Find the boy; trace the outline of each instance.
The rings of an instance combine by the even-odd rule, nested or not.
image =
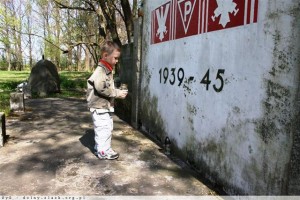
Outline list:
[[[113,42],[109,41],[102,46],[101,51],[101,59],[97,67],[89,79],[88,78],[87,101],[88,107],[92,115],[93,122],[94,126],[95,138],[95,153],[99,159],[107,159],[111,160],[119,158],[119,154],[114,151],[111,147],[111,143],[113,126],[113,120],[111,115],[114,111],[113,103],[115,98],[119,98],[124,99],[129,91],[125,90],[115,89],[114,84],[113,75],[112,71],[119,59],[121,52],[119,46]]]

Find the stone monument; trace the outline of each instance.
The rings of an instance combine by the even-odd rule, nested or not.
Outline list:
[[[31,92],[31,94],[36,94],[39,96],[45,96],[51,93],[55,93],[60,92],[60,80],[58,72],[56,67],[51,61],[44,59],[36,63],[36,65],[32,68],[29,79],[28,80],[28,84],[26,90],[32,91]]]

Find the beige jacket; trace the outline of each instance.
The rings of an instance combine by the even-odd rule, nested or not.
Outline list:
[[[88,108],[91,110],[101,110],[101,112],[112,112],[113,110],[113,106],[114,98],[119,98],[120,91],[119,89],[115,89],[114,84],[113,75],[111,71],[110,71],[104,66],[100,63],[94,72],[87,81],[87,100]]]

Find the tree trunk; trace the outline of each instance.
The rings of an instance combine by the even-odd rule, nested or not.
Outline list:
[[[8,71],[11,71],[12,67],[11,62],[11,52],[10,45],[6,46],[6,58],[8,65]]]
[[[5,1],[3,2],[4,10],[4,28],[3,33],[4,31],[3,38],[4,42],[3,42],[5,47],[6,61],[8,65],[7,70],[10,71],[12,70],[11,57],[11,44],[9,36],[10,36],[9,27],[9,22],[8,24],[9,19],[8,12],[9,14],[7,2]]]
[[[133,0],[133,6],[131,7],[133,7],[131,12],[132,12],[133,17],[134,19],[138,18],[138,7],[137,3],[138,5],[137,0]]]
[[[28,33],[28,42],[29,58],[29,68],[32,69],[33,65],[33,57],[32,53],[33,49],[32,37],[31,32],[32,34],[32,23],[31,19],[32,9],[30,0],[27,0],[27,10],[26,14],[27,20],[27,24],[26,28]]]
[[[32,47],[32,42],[31,29],[31,25],[30,18],[29,15],[27,20],[28,24],[28,30],[30,34],[28,36],[29,54],[29,64],[31,70],[33,66],[33,61],[32,52],[33,48]]]
[[[55,31],[56,35],[55,36],[56,40],[55,43],[59,45],[60,43],[60,35],[61,31],[59,30],[61,30],[60,19],[60,13],[58,8],[56,8],[55,11]],[[61,69],[60,62],[61,59],[60,54],[61,56],[60,51],[57,51],[55,54],[55,62],[58,69]]]
[[[82,48],[83,47],[79,46],[77,48],[77,71],[81,71],[81,60]]]
[[[91,71],[90,65],[91,57],[90,53],[87,47],[84,48],[85,54],[85,71]]]
[[[133,35],[133,16],[132,14],[130,5],[128,0],[121,0],[121,5],[123,10],[124,16],[124,20],[126,28],[127,33],[128,43],[134,42],[132,41]]]
[[[115,10],[112,4],[114,4],[114,2],[113,0],[109,1],[98,0],[98,2],[102,10],[103,14],[106,20],[107,26],[107,27],[111,35],[112,40],[116,43],[121,46],[122,44],[119,38],[117,31],[116,23]]]
[[[23,69],[23,59],[22,46],[22,42],[21,33],[17,33],[17,55],[18,67],[19,71],[22,71]],[[22,19],[20,19],[19,30],[22,31]]]
[[[71,40],[71,20],[72,18],[69,10],[68,9],[67,14],[67,40],[68,42],[66,43],[70,44],[72,43]],[[67,62],[67,66],[69,71],[71,71],[72,65],[72,49],[70,49],[68,53]]]

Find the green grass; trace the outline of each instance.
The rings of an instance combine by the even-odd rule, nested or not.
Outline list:
[[[91,74],[90,72],[73,72],[63,71],[59,72],[61,84],[61,93],[53,94],[49,95],[49,97],[73,97],[80,98],[85,97],[86,81]],[[5,112],[6,115],[9,115],[10,111],[9,98],[10,100],[10,93],[16,91],[17,85],[25,81],[29,78],[30,71],[0,71],[0,112]],[[34,99],[38,97],[33,96]]]
[[[60,74],[61,88],[63,90],[79,90],[86,89],[86,81],[89,77],[92,74],[89,72],[71,72],[63,71],[58,74]]]
[[[10,105],[9,101],[10,97],[10,93],[14,91],[18,84],[25,81],[29,76],[30,71],[0,71],[0,112],[4,112],[7,116],[9,114],[10,110]]]

